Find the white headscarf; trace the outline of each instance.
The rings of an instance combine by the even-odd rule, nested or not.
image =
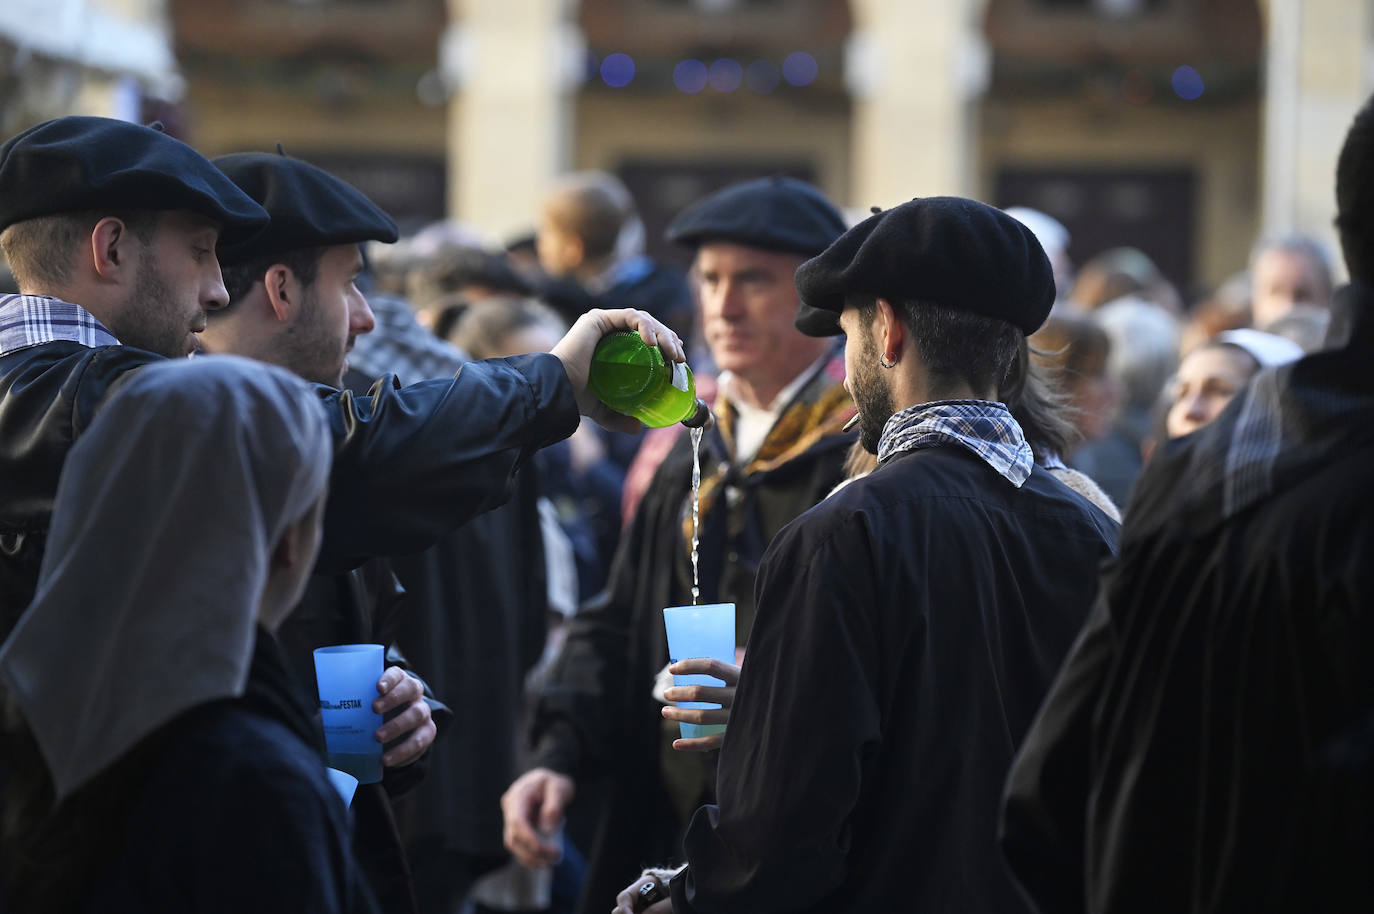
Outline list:
[[[326,489],[333,447],[321,401],[304,382],[280,369],[230,355],[158,363],[133,374],[72,448],[61,475],[36,595],[0,651],[0,676],[15,697],[42,751],[59,798],[69,795],[180,713],[205,702],[243,695],[252,657],[257,613],[272,550],[288,526],[302,518]]]
[[[1240,328],[1219,333],[1215,338],[1215,342],[1226,343],[1240,348],[1251,356],[1263,368],[1270,368],[1300,359],[1304,354],[1302,348],[1295,342],[1279,335],[1249,328]]]

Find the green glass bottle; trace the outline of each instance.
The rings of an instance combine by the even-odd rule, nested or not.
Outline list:
[[[679,421],[695,428],[704,425],[712,418],[707,404],[696,397],[694,377],[685,363],[667,362],[658,347],[645,344],[638,334],[632,331],[617,331],[604,336],[595,349],[590,367],[589,384],[596,396],[613,410],[636,418],[649,427],[667,427]]]

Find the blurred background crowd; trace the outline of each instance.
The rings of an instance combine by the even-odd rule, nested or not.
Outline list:
[[[1037,235],[1054,264],[1060,301],[1032,345],[1066,385],[1080,438],[1063,457],[1123,506],[1157,443],[1204,425],[1257,370],[1321,348],[1333,322],[1332,296],[1344,279],[1335,253],[1331,167],[1351,116],[1374,87],[1374,3],[1367,0],[268,0],[5,0],[0,6],[0,135],[67,113],[156,121],[207,155],[281,147],[351,182],[398,220],[405,237],[367,250],[374,332],[359,337],[350,363],[366,377],[395,371],[404,383],[452,371],[464,361],[548,349],[587,307],[644,307],[690,341],[690,362],[708,392],[713,368],[697,319],[688,250],[667,244],[663,227],[688,204],[734,181],[779,173],[812,182],[842,206],[851,221],[919,195],[968,195],[1008,209]],[[664,448],[590,427],[543,453],[522,493],[422,556],[394,563],[414,602],[398,640],[459,715],[454,734],[436,746],[427,782],[397,803],[422,894],[444,909],[506,863],[497,800],[519,768],[521,697],[556,650],[560,623],[603,589],[619,535]],[[576,890],[496,883],[477,888],[468,903],[507,909],[546,908]]]

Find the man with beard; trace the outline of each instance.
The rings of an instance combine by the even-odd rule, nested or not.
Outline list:
[[[373,331],[374,315],[355,282],[363,266],[360,243],[372,240],[390,243],[398,239],[395,223],[356,188],[305,162],[282,154],[242,153],[214,158],[214,165],[269,212],[270,226],[247,241],[220,247],[228,305],[213,312],[200,339],[205,352],[246,356],[282,367],[310,382],[341,388],[348,354],[357,335]],[[374,737],[387,747],[382,757],[384,776],[380,783],[360,784],[354,796],[354,852],[382,908],[389,912],[416,911],[411,875],[389,799],[413,787],[424,772],[418,762],[438,734],[421,680],[405,673],[405,658],[392,646],[403,594],[386,560],[371,559],[349,572],[312,574],[300,601],[277,631],[302,701],[313,707],[317,701],[313,650],[346,642],[387,644],[387,665],[372,709],[388,718]]]
[[[1101,598],[1048,696],[1010,773],[1004,813],[1003,847],[1016,875],[1045,913],[1365,911],[1374,889],[1374,576],[1374,384],[1369,367],[1374,351],[1374,98],[1357,114],[1341,151],[1336,172],[1337,225],[1351,283],[1340,303],[1350,324],[1334,348],[1258,373],[1210,425],[1161,447],[1142,478],[1122,533],[1120,557],[1104,573]]]
[[[67,117],[37,125],[0,144],[0,239],[23,294],[0,297],[0,635],[7,634],[34,593],[57,483],[67,452],[124,375],[154,361],[188,355],[211,312],[228,304],[215,247],[246,241],[267,223],[267,212],[196,151],[157,130],[105,118]],[[370,397],[356,398],[320,387],[336,445],[321,564],[334,569],[353,567],[365,556],[419,549],[456,524],[504,500],[510,474],[535,451],[575,430],[579,410],[618,429],[637,430],[638,422],[612,413],[585,388],[592,350],[602,335],[616,329],[635,329],[675,360],[684,358],[677,338],[641,311],[586,314],[550,354],[471,365],[456,377],[399,390],[380,385]],[[1,770],[7,805],[15,796],[41,804],[46,789],[38,769],[36,782],[20,783]],[[13,817],[6,816],[5,846],[24,840]],[[7,734],[0,756],[7,770],[12,758]],[[214,467],[205,467],[207,485],[214,485]]]
[[[6,633],[33,594],[56,483],[67,449],[124,373],[157,359],[183,357],[194,349],[208,314],[228,304],[215,246],[245,240],[267,223],[267,213],[192,148],[156,130],[106,118],[66,117],[32,127],[0,145],[0,237],[23,294],[0,297],[0,583],[0,634]],[[675,360],[684,359],[681,342],[644,312],[626,310],[585,314],[550,354],[475,363],[453,378],[396,389],[381,384],[369,398],[355,398],[321,387],[337,446],[321,563],[347,569],[368,555],[402,553],[425,547],[443,532],[503,500],[510,474],[537,449],[573,433],[580,411],[611,429],[636,432],[639,422],[611,411],[586,387],[592,351],[605,332],[632,328]]]
[[[19,134],[0,147],[0,240],[22,293],[0,297],[0,563],[0,636],[7,633],[33,595],[52,502],[66,450],[120,374],[155,359],[184,357],[194,349],[208,312],[225,305],[225,293],[215,252],[217,241],[234,242],[266,226],[267,213],[191,148],[153,129],[106,119],[73,117],[50,121]]]
[[[1020,428],[996,394],[1015,390],[1024,376],[1029,336],[1048,316],[1055,291],[1050,265],[1034,236],[1012,217],[975,201],[940,197],[914,200],[858,224],[796,274],[803,305],[796,325],[811,335],[846,334],[847,383],[859,408],[863,445],[878,456],[878,469],[841,490],[785,528],[769,548],[759,574],[758,613],[720,757],[717,805],[698,809],[683,843],[689,865],[670,880],[671,897],[648,908],[656,912],[1030,911],[1004,868],[996,843],[996,810],[1011,757],[1094,597],[1098,563],[1114,551],[1115,523],[1036,464]],[[620,911],[636,910],[646,878],[620,894]]]
[[[675,855],[690,812],[714,796],[717,737],[677,741],[679,722],[712,723],[666,702],[688,698],[654,692],[655,677],[669,662],[661,609],[692,602],[692,445],[683,429],[622,535],[604,598],[585,608],[571,621],[567,641],[537,702],[532,732],[534,767],[513,783],[503,799],[506,845],[526,866],[548,865],[559,853],[552,836],[575,792],[581,810],[595,817],[581,910],[599,913],[645,863]],[[854,407],[843,386],[843,357],[832,341],[808,338],[792,326],[799,305],[792,277],[800,264],[821,251],[845,229],[841,215],[815,188],[793,179],[771,178],[735,184],[686,208],[669,226],[668,239],[695,248],[703,333],[722,374],[713,408],[719,422],[701,442],[699,601],[736,603],[736,646],[745,646],[752,624],[755,575],[765,547],[782,526],[825,496],[842,477],[848,436],[840,434]],[[734,672],[720,669],[727,687],[732,692]],[[703,700],[728,703],[728,694]]]

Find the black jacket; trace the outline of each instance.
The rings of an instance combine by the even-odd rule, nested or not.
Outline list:
[[[690,868],[671,883],[674,912],[1029,912],[1002,863],[994,832],[1001,789],[1012,755],[1094,598],[1098,565],[1115,551],[1116,523],[1038,466],[1019,489],[961,446],[944,445],[895,456],[789,525],[771,544],[759,574],[758,613],[719,762],[719,805],[698,810],[683,842]]]
[[[1003,847],[1016,875],[1045,914],[1134,914],[1140,912],[1368,911],[1374,892],[1374,565],[1374,377],[1374,289],[1352,288],[1355,322],[1348,345],[1257,375],[1210,426],[1159,449],[1137,487],[1122,533],[1121,554],[1104,575],[1101,599],[1054,684],[1011,771],[1003,815]]]
[[[212,702],[191,709],[163,727],[49,813],[17,847],[6,848],[5,868],[11,881],[10,908],[15,913],[69,914],[103,912],[317,912],[321,914],[360,914],[377,910],[348,847],[349,816],[328,778],[315,745],[308,706],[301,704],[290,683],[283,656],[270,635],[260,629],[245,694],[241,698]],[[30,764],[42,764],[31,743]]]
[[[538,355],[469,363],[452,379],[426,381],[400,389],[393,376],[379,381],[364,398],[320,385],[318,393],[328,408],[336,444],[320,569],[347,570],[369,556],[413,553],[472,516],[503,502],[513,473],[537,449],[571,434],[578,424],[578,409],[561,363],[554,356]],[[33,595],[59,475],[68,450],[126,374],[161,357],[143,350],[119,346],[88,348],[73,342],[51,342],[0,355],[0,636],[7,634]],[[213,467],[207,467],[207,483],[213,483]]]
[[[589,841],[589,875],[580,910],[600,913],[643,867],[676,856],[687,811],[676,810],[659,758],[665,750],[664,722],[651,692],[655,674],[668,662],[662,608],[691,603],[692,572],[683,531],[684,511],[690,512],[692,454],[686,430],[662,464],[620,541],[605,600],[583,609],[571,622],[565,645],[537,702],[533,730],[534,762],[575,776],[579,795],[570,824],[591,811],[595,821],[585,825],[592,835],[575,836]],[[738,497],[719,496],[712,511],[701,516],[700,566],[701,602],[735,602],[743,636],[752,613],[755,571],[769,541],[784,524],[823,498],[841,480],[849,436],[824,436],[807,451],[773,469],[738,480]],[[674,795],[695,786],[690,805],[711,800],[715,752],[702,756],[678,753],[669,759],[693,785],[677,785]],[[708,436],[701,447],[703,479],[729,466],[719,440]]]

